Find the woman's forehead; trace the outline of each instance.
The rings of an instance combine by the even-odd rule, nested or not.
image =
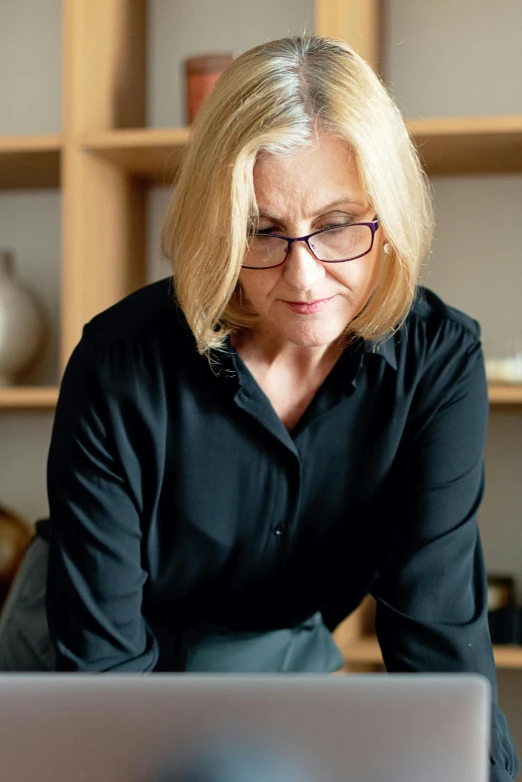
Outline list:
[[[361,183],[353,150],[347,142],[333,137],[322,137],[316,144],[298,148],[287,154],[282,155],[264,152],[258,157],[254,170],[254,186],[256,202],[259,213],[266,217],[277,219],[297,209],[308,216],[313,216],[315,212],[323,212],[327,207],[362,211],[369,208],[369,199]]]

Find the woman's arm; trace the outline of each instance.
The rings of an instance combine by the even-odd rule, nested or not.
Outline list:
[[[511,782],[518,771],[518,762],[506,720],[496,703],[496,676],[487,620],[487,586],[476,514],[483,495],[483,459],[488,413],[487,385],[480,342],[476,339],[466,352],[465,364],[447,386],[435,406],[423,410],[423,397],[433,399],[433,384],[444,386],[444,372],[451,374],[451,367],[434,366],[427,373],[416,395],[413,425],[407,431],[388,487],[379,505],[382,544],[379,559],[378,577],[371,590],[377,600],[376,629],[387,671],[478,672],[487,676],[493,685],[492,757],[491,778],[493,782]]]
[[[140,510],[126,464],[131,454],[125,452],[126,434],[122,411],[104,371],[103,360],[92,341],[84,335],[69,361],[62,383],[54,424],[48,462],[48,489],[51,523],[50,555],[47,594],[47,608],[50,633],[57,650],[59,671],[152,671],[157,661],[158,653],[157,644],[142,615],[142,589],[147,576],[141,566]]]

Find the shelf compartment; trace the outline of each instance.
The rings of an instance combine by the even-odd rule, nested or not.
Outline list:
[[[23,409],[53,409],[56,405],[59,391],[58,387],[52,386],[30,386],[24,387],[22,386],[0,387],[0,408]]]
[[[522,173],[522,114],[501,116],[406,119],[406,125],[414,139],[427,171],[429,175],[450,174]]]
[[[371,638],[364,638],[351,644],[343,649],[343,654],[347,663],[352,663],[374,665],[383,664],[380,648],[377,639]],[[494,645],[493,648],[496,667],[506,669],[522,669],[522,646]]]
[[[62,136],[49,134],[32,136],[0,136],[0,189],[29,189],[56,188],[60,186],[60,157],[62,146]]]
[[[125,129],[87,134],[82,141],[82,146],[85,152],[95,154],[132,176],[151,185],[170,186],[174,175],[178,167],[190,136],[190,128],[174,128],[170,129]]]

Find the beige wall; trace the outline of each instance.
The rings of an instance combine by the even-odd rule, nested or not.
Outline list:
[[[0,134],[55,133],[61,131],[61,27],[60,4],[59,0],[0,0]]]
[[[383,0],[385,20],[383,59],[386,79],[405,114],[411,116],[456,116],[522,113],[522,4],[520,0],[423,0]]]

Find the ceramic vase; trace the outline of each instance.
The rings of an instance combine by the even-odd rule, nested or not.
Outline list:
[[[41,309],[34,295],[24,283],[17,277],[12,252],[0,249],[0,386],[9,386],[15,384],[17,376],[29,367],[35,358],[43,342],[45,327]]]

